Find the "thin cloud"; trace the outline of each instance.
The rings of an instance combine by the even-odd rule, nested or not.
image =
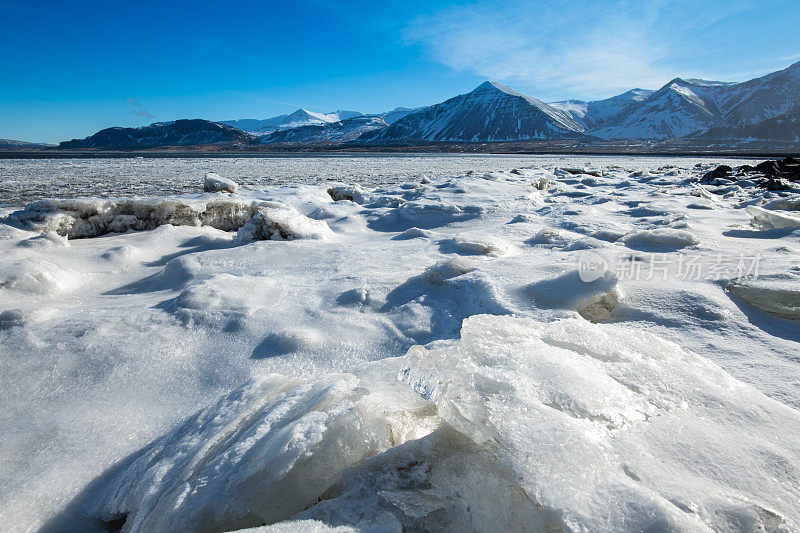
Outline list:
[[[656,88],[677,75],[674,59],[691,53],[690,35],[710,27],[733,13],[750,8],[751,2],[729,2],[726,10],[694,6],[689,2],[639,2],[620,0],[612,3],[583,1],[559,2],[492,2],[483,0],[467,6],[454,7],[411,20],[402,37],[407,45],[419,45],[429,57],[458,71],[471,73],[536,89],[541,97],[572,95],[576,97],[592,97],[604,94],[608,95],[635,87]]]
[[[128,98],[126,101],[134,107],[132,113],[138,116],[145,118],[155,118],[155,116],[151,114],[145,109],[143,107],[135,98]]]

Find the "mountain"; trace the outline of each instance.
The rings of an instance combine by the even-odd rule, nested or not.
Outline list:
[[[304,126],[326,124],[361,116],[360,112],[353,111],[339,110],[329,113],[316,113],[301,108],[290,114],[282,115],[262,120],[256,119],[244,119],[221,121],[222,124],[226,124],[247,132],[255,134],[263,134],[285,129],[300,127]]]
[[[759,123],[772,118],[788,113],[800,105],[800,61],[782,70],[751,80],[731,85],[718,97],[720,106],[723,111],[723,118],[726,124],[732,126],[740,126]]]
[[[392,124],[410,114],[421,111],[428,108],[427,107],[410,108],[402,107],[398,107],[392,110],[378,115],[388,124]]]
[[[35,143],[29,142],[10,139],[0,139],[0,149],[11,148],[11,149],[22,148],[43,148],[52,147],[56,145],[42,143]]]
[[[721,114],[716,102],[716,89],[726,85],[725,83],[691,79],[687,80],[676,78],[637,104],[608,121],[588,130],[592,135],[604,139],[635,139],[662,140],[678,138],[700,131],[704,131],[724,124]]]
[[[752,124],[743,124],[735,126],[720,126],[686,138],[693,140],[715,142],[723,142],[727,144],[739,144],[757,141],[779,141],[791,143],[800,143],[800,105],[786,113]]]
[[[253,137],[244,132],[228,125],[201,119],[184,119],[166,123],[158,123],[136,128],[113,127],[102,130],[84,139],[75,139],[60,143],[58,147],[63,149],[90,148],[109,150],[127,150],[174,146],[190,146],[227,143],[240,145],[249,143]]]
[[[622,113],[650,96],[654,91],[637,88],[607,99],[592,101],[571,100],[549,103],[549,105],[568,113],[578,122],[587,129],[604,122]]]
[[[471,142],[577,138],[582,137],[583,127],[570,114],[507,87],[497,82],[485,82],[474,90],[405,116],[386,128],[366,133],[357,140],[367,142],[402,142],[461,141]]]
[[[320,125],[310,125],[276,131],[272,133],[258,137],[252,141],[252,144],[292,143],[305,144],[331,144],[352,141],[364,133],[388,127],[386,121],[380,116],[359,116],[332,123]]]
[[[762,124],[758,131],[762,134],[778,135],[776,128],[791,123],[791,118],[770,123],[765,122],[786,114],[800,105],[800,61],[783,70],[744,82],[735,83],[676,78],[654,93],[615,117],[588,130],[590,134],[605,139],[637,139],[664,140],[690,136],[700,139],[703,132],[716,131],[713,135],[732,135],[733,129]]]

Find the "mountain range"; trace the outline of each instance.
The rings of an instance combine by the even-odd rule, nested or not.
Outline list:
[[[800,142],[800,66],[800,61],[780,71],[739,83],[676,78],[657,90],[633,89],[617,96],[597,101],[570,100],[547,103],[494,81],[487,81],[471,91],[430,106],[419,108],[398,108],[384,113],[368,115],[355,111],[320,113],[300,109],[290,114],[264,119],[241,119],[216,122],[200,119],[158,123],[138,128],[109,128],[86,138],[61,143],[60,148],[127,149],[219,144],[241,147],[247,146],[406,145],[445,143],[525,142],[569,140],[587,144],[632,141],[672,144],[741,146],[756,142],[782,143],[791,147]]]

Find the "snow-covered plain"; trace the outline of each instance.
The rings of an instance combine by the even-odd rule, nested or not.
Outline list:
[[[240,179],[267,174],[257,160],[184,160],[180,172],[158,160],[65,163],[95,168],[82,175],[113,174],[115,166],[173,169],[181,195],[165,197],[130,177],[130,189],[109,188],[121,198],[74,198],[1,209],[0,242],[0,526],[3,531],[210,531],[495,530],[575,531],[640,530],[796,531],[800,526],[800,233],[800,191],[770,192],[740,183],[696,184],[698,176],[724,160],[595,158],[420,158],[388,158],[385,166],[359,158],[307,158],[272,179]],[[238,193],[204,192],[201,166],[239,184]],[[85,186],[100,197],[103,185],[86,177]],[[293,176],[321,161],[322,165],[296,181]]]

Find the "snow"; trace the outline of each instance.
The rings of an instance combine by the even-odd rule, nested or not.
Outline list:
[[[773,192],[747,184],[705,185],[700,198],[696,181],[717,164],[742,164],[736,160],[575,157],[527,158],[464,159],[459,168],[451,156],[389,159],[329,158],[328,179],[293,179],[312,164],[301,159],[281,183],[244,181],[239,173],[218,171],[242,184],[237,193],[203,193],[195,172],[191,191],[160,196],[151,184],[147,196],[37,200],[26,208],[5,209],[0,229],[0,525],[2,531],[207,530],[302,531],[401,530],[796,530],[800,521],[800,411],[798,301],[800,233],[791,227],[765,229],[752,221],[796,216],[797,191]],[[398,175],[380,180],[387,167]],[[691,208],[701,200],[714,209]]]
[[[264,202],[258,205],[257,211],[250,221],[239,230],[237,236],[237,242],[245,243],[257,240],[278,240],[311,239],[327,240],[333,237],[333,233],[324,221],[310,219],[292,207],[278,202]]]

